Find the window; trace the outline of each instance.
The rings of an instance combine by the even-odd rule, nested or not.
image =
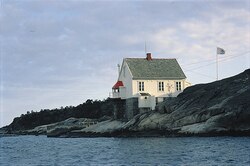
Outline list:
[[[144,82],[140,82],[138,83],[139,91],[144,91]]]
[[[158,90],[160,91],[164,91],[164,82],[158,82]]]
[[[181,82],[176,82],[176,89],[177,91],[181,91]]]
[[[118,93],[119,91],[119,89],[113,89],[113,92]]]

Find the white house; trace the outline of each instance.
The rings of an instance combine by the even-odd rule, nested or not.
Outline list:
[[[180,93],[187,87],[190,86],[190,83],[186,81],[186,77],[183,71],[178,63],[176,59],[162,59],[152,58],[151,53],[147,53],[146,58],[125,58],[122,63],[121,68],[119,66],[119,73],[118,80],[112,88],[112,97],[115,98],[127,99],[134,98],[138,98],[138,108],[149,108],[153,110],[158,102],[162,101],[167,97],[176,97]]]

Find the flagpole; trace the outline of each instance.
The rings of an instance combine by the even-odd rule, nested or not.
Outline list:
[[[217,47],[216,56],[216,78],[217,82],[219,78],[218,71],[218,54],[225,54],[225,50],[223,48]]]
[[[218,81],[218,47],[216,50],[216,81]]]

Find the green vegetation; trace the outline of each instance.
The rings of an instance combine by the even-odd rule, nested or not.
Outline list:
[[[31,111],[27,111],[27,114],[23,115],[23,114],[19,117],[15,118],[12,123],[8,126],[8,130],[11,132],[12,131],[24,130],[31,129],[37,126],[49,124],[65,120],[71,117],[80,118],[99,118],[105,115],[108,116],[112,116],[113,114],[113,105],[112,101],[109,98],[102,101],[98,100],[94,100],[94,101],[89,99],[84,103],[77,106],[69,106],[53,109],[43,109],[38,112]]]

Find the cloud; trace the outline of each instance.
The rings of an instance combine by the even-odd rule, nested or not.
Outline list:
[[[212,14],[208,15],[206,12],[201,14],[208,16],[201,20],[199,19],[188,19],[177,24],[172,27],[170,26],[160,29],[157,33],[153,34],[149,37],[152,41],[154,49],[158,51],[162,50],[163,53],[165,49],[169,53],[177,56],[182,55],[185,56],[183,58],[188,55],[193,58],[197,58],[203,55],[201,58],[207,58],[205,59],[213,58],[216,46],[220,46],[225,48],[229,54],[233,54],[246,51],[250,49],[249,47],[250,39],[249,35],[250,31],[250,12],[246,10],[238,9],[226,9],[216,14]],[[243,22],[239,25],[238,22]],[[235,15],[231,13],[238,13]]]
[[[203,18],[198,17],[194,18],[193,17],[183,20],[174,22],[173,25],[161,26],[153,33],[149,33],[143,38],[144,34],[140,33],[125,38],[128,44],[136,44],[143,43],[146,37],[149,42],[150,52],[153,52],[153,55],[168,58],[177,57],[183,68],[187,73],[189,79],[193,84],[198,80],[201,82],[209,82],[214,80],[215,69],[213,63],[215,63],[215,55],[217,46],[224,48],[226,51],[226,57],[222,57],[221,67],[222,65],[227,71],[220,71],[226,77],[230,76],[228,68],[232,65],[243,64],[242,67],[238,67],[233,71],[230,72],[236,74],[249,67],[248,63],[247,54],[249,57],[250,45],[250,19],[249,4],[247,8],[232,8],[231,6],[227,6],[222,9],[221,6],[214,8],[212,12],[211,10],[200,11],[199,15]],[[239,58],[230,58],[226,61],[224,59],[231,56],[238,56],[240,55],[245,55]],[[197,63],[194,65],[189,65],[199,61],[203,61],[208,63]],[[226,62],[227,66],[223,64]],[[205,70],[201,67],[204,66]]]
[[[228,55],[240,54],[249,50],[250,29],[249,6],[248,1],[234,2],[229,3],[222,1],[217,2],[181,1],[161,1],[157,2],[143,1],[130,2],[126,1],[121,2],[81,1],[27,1],[23,2],[17,1],[3,1],[0,14],[1,62],[1,102],[1,123],[4,115],[4,124],[10,123],[12,118],[28,111],[70,105],[77,105],[89,98],[103,99],[108,96],[110,90],[117,78],[117,70],[116,65],[121,62],[123,57],[144,57],[144,43],[147,42],[147,48],[155,57],[164,58],[177,58],[192,83],[196,83],[213,81],[214,69],[211,65],[194,71],[210,77],[195,74],[187,70],[207,64],[187,65],[191,63],[207,60],[214,60],[216,46],[223,47]],[[246,67],[246,56],[240,59],[236,59],[220,65],[229,70],[221,72],[222,77],[238,73]],[[234,70],[228,68],[234,64]],[[236,62],[243,65],[235,65]]]

